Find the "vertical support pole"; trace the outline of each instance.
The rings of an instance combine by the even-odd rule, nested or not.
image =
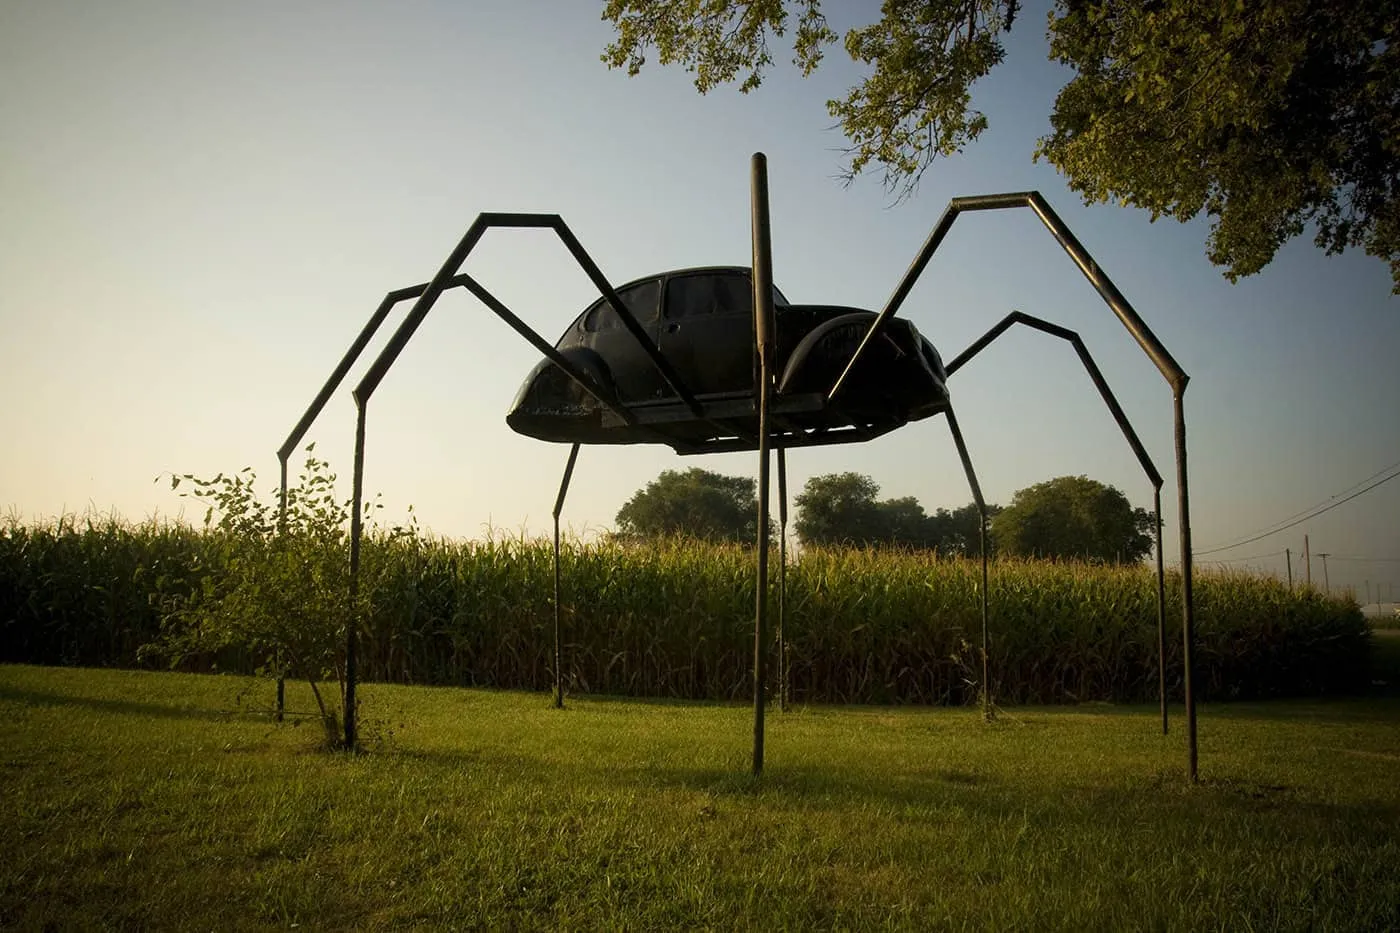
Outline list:
[[[284,721],[285,713],[285,679],[282,667],[282,658],[279,650],[277,659],[278,669],[278,673],[276,681],[276,706],[274,716],[274,721],[279,723]]]
[[[1305,583],[1308,588],[1312,587],[1311,568],[1311,560],[1309,536],[1305,533],[1304,540]]]
[[[766,634],[767,582],[769,534],[769,434],[768,417],[771,376],[771,341],[773,324],[771,243],[766,158],[763,153],[754,153],[751,164],[752,277],[754,292],[755,333],[759,365],[758,403],[759,453],[757,560],[753,699],[754,721],[752,773],[758,777],[763,770],[767,639]]]
[[[1285,550],[1288,586],[1291,592],[1293,588],[1293,577],[1291,561],[1291,548],[1286,548]]]
[[[560,533],[560,517],[580,448],[580,443],[573,443],[553,510],[553,566],[554,588],[554,708],[563,709],[561,606]]]
[[[989,672],[989,583],[987,537],[987,512],[984,498],[954,412],[950,405],[945,414],[979,514],[979,545],[981,564],[982,682],[982,703],[984,719],[989,722],[993,719],[990,691]]]
[[[359,585],[362,530],[364,456],[367,403],[356,390],[354,394],[357,410],[357,416],[354,455],[349,580],[349,601],[346,628],[345,684],[343,697],[344,745],[347,751],[355,751],[357,743],[356,697]]]
[[[1188,779],[1193,784],[1198,781],[1197,721],[1193,682],[1194,617],[1191,536],[1187,464],[1186,433],[1184,418],[1184,383],[1174,390],[1174,427],[1180,519],[1180,544],[1183,608],[1183,643],[1184,687],[1187,728],[1188,760]]]
[[[989,583],[987,539],[988,523],[985,505],[979,506],[979,543],[981,567],[982,665],[983,693],[983,709],[984,721],[991,722],[993,718],[990,694],[989,663]]]
[[[1169,734],[1168,705],[1166,689],[1166,635],[1164,565],[1163,542],[1163,523],[1161,513],[1161,489],[1159,484],[1154,490],[1154,508],[1158,621],[1157,629],[1159,656],[1159,702],[1163,736]]]
[[[777,451],[780,543],[779,550],[780,565],[779,570],[778,629],[779,698],[780,710],[785,713],[789,710],[790,690],[788,655],[785,633],[785,610],[787,551],[786,547],[787,509],[787,493],[785,448],[779,447]]]
[[[278,535],[280,539],[286,532],[286,519],[288,504],[288,468],[287,455],[279,451],[280,479],[279,511],[278,518]],[[285,712],[285,680],[282,654],[279,648],[275,661],[277,669],[276,678],[276,702],[274,714],[274,722],[284,722]]]

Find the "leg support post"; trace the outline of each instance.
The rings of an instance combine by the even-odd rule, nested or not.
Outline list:
[[[979,512],[979,545],[981,569],[981,605],[982,643],[981,647],[982,677],[981,693],[984,719],[991,721],[993,717],[989,675],[989,583],[987,533],[987,512],[984,498],[954,412],[950,405],[946,413],[949,426]]]
[[[780,447],[777,451],[780,543],[779,548],[779,588],[777,633],[778,649],[779,679],[778,683],[780,710],[787,713],[789,707],[790,693],[788,654],[785,636],[785,612],[787,549],[787,493],[785,449]]]
[[[1158,620],[1157,626],[1159,666],[1159,702],[1163,736],[1169,734],[1168,703],[1166,689],[1166,638],[1164,560],[1162,541],[1163,527],[1161,512],[1161,492],[1159,486],[1154,492],[1154,513]]]
[[[279,451],[280,485],[278,523],[278,537],[286,535],[286,520],[288,504],[288,468],[287,455]],[[274,721],[283,723],[285,715],[285,679],[284,660],[279,649],[276,659],[276,701],[274,715]]]
[[[354,455],[349,578],[349,604],[347,608],[345,662],[345,681],[343,697],[344,743],[346,750],[355,751],[357,744],[356,698],[359,593],[359,575],[361,559],[364,457],[367,404],[356,394],[357,416]]]
[[[764,754],[764,717],[766,697],[766,660],[769,649],[766,633],[769,526],[769,416],[771,375],[771,340],[773,332],[772,264],[766,156],[755,152],[751,162],[753,267],[755,330],[758,359],[759,444],[758,525],[756,530],[757,574],[755,613],[754,675],[753,689],[754,721],[752,772],[756,777],[762,774]]]
[[[553,550],[554,616],[554,678],[554,708],[563,709],[562,646],[561,605],[560,534],[560,517],[580,448],[576,442],[572,447],[563,476],[553,511]]]
[[[1197,718],[1193,684],[1194,609],[1192,587],[1192,561],[1186,441],[1184,417],[1184,385],[1174,393],[1174,428],[1178,483],[1183,614],[1183,675],[1188,747],[1188,780],[1193,784],[1198,782]]]

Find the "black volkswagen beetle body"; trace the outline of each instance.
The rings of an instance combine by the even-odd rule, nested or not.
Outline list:
[[[631,281],[615,292],[674,374],[671,381],[605,297],[590,305],[563,334],[555,348],[593,384],[587,389],[546,358],[529,374],[506,419],[513,431],[542,440],[571,443],[666,443],[684,454],[757,448],[756,352],[751,273],[747,267],[708,267],[671,271]],[[835,400],[826,398],[876,316],[874,312],[847,307],[790,304],[775,286],[773,295],[775,334],[773,365],[777,390],[770,397],[770,435],[777,446],[804,446],[866,439],[947,409],[946,371],[937,351],[908,321],[892,317],[875,345],[867,349]],[[631,417],[624,418],[601,401],[607,397]],[[680,396],[672,382],[691,395],[694,404]]]

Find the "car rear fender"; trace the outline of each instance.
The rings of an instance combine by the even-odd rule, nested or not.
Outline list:
[[[810,372],[815,368],[817,376],[835,378],[827,372],[833,364],[843,366],[851,357],[877,314],[869,311],[852,311],[822,322],[803,337],[789,357],[778,384],[778,392],[791,391]]]

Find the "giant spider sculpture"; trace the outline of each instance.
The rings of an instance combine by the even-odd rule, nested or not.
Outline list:
[[[682,454],[753,450],[759,452],[757,578],[753,675],[754,713],[753,773],[762,773],[767,695],[770,450],[777,452],[780,532],[778,656],[784,658],[782,613],[786,542],[786,449],[868,441],[916,420],[944,415],[980,514],[982,701],[989,717],[986,506],[945,385],[948,378],[1012,325],[1022,324],[1071,342],[1154,488],[1158,595],[1159,685],[1162,727],[1166,733],[1165,630],[1160,475],[1078,334],[1017,310],[947,364],[909,321],[894,317],[960,213],[1025,207],[1036,214],[1165,377],[1173,390],[1180,522],[1185,697],[1189,780],[1197,779],[1196,713],[1192,685],[1193,606],[1183,396],[1188,376],[1037,191],[955,198],[948,206],[882,311],[790,304],[773,285],[765,156],[758,152],[752,159],[753,266],[676,270],[613,287],[558,214],[481,213],[431,281],[388,293],[278,451],[285,509],[288,459],[395,304],[414,299],[411,310],[352,393],[357,407],[349,581],[353,606],[360,560],[366,410],[374,391],[442,293],[463,286],[545,357],[527,379],[506,419],[511,428],[530,437],[572,444],[554,508],[554,689],[556,706],[563,698],[560,620],[559,520],[581,444],[662,443]],[[486,231],[497,228],[551,228],[598,289],[600,296],[553,346],[461,268]],[[345,743],[354,748],[357,626],[349,624],[345,652]],[[786,701],[786,670],[779,668],[779,696]]]

